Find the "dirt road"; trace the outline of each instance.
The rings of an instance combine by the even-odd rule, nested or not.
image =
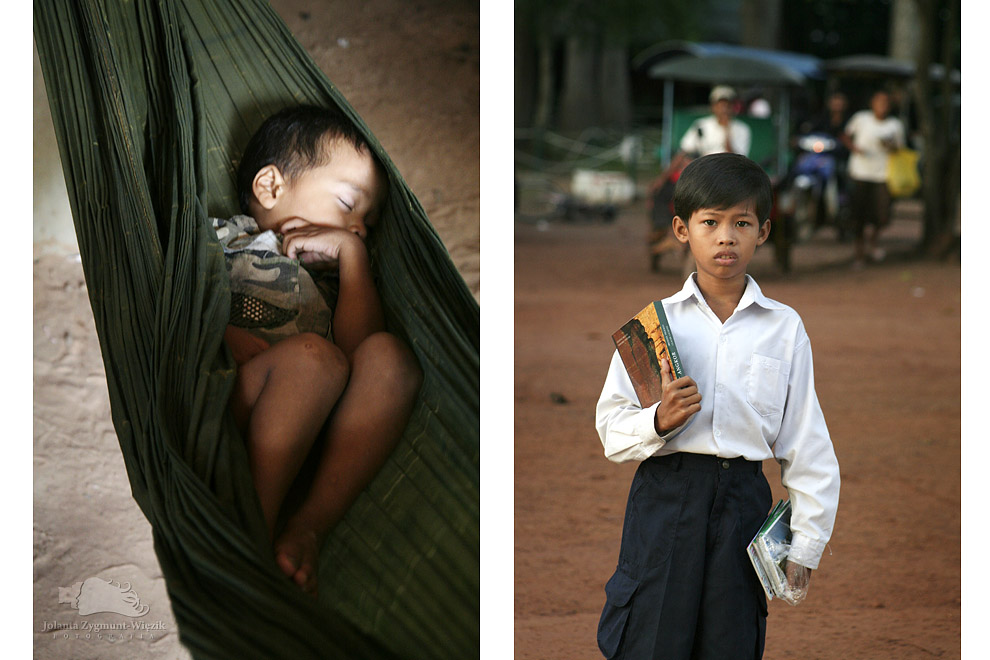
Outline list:
[[[835,532],[819,570],[813,574],[808,600],[796,609],[779,601],[771,602],[765,659],[960,657],[960,267],[956,264],[913,261],[904,253],[919,230],[916,205],[901,205],[885,241],[890,254],[885,262],[857,272],[850,269],[852,249],[824,236],[794,253],[795,272],[786,277],[777,273],[770,250],[759,250],[750,270],[768,296],[797,308],[804,320],[815,355],[816,385],[842,471],[842,490]],[[624,506],[635,465],[607,462],[594,427],[594,409],[612,351],[610,333],[648,302],[672,294],[683,285],[677,264],[667,263],[660,274],[650,273],[644,245],[644,211],[633,209],[613,223],[515,225],[515,646],[517,659],[565,660],[601,657],[594,640],[606,582],[616,565]],[[763,466],[777,498],[785,496],[775,462]]]

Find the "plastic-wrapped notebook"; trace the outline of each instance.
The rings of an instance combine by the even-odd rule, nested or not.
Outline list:
[[[790,548],[791,536],[790,524],[791,506],[789,501],[780,500],[775,506],[764,523],[747,548],[747,552],[768,598],[782,597],[787,593],[788,587],[784,566]]]
[[[639,399],[641,407],[646,408],[659,401],[661,397],[661,361],[665,356],[670,363],[673,379],[683,377],[684,372],[661,301],[651,303],[612,335],[613,340]]]

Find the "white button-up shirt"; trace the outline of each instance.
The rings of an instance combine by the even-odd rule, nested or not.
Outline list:
[[[596,412],[596,424],[608,459],[616,462],[639,461],[655,455],[684,452],[760,461],[773,457],[781,464],[781,482],[788,491],[792,506],[791,526],[793,534],[790,558],[797,563],[815,569],[833,530],[840,485],[838,464],[815,390],[810,342],[800,317],[793,309],[764,296],[755,281],[748,275],[745,291],[733,314],[723,324],[708,306],[692,274],[680,292],[662,301],[685,373],[696,381],[702,398],[700,411],[682,426],[659,437],[653,425],[658,404],[642,409],[618,352],[614,353]]]

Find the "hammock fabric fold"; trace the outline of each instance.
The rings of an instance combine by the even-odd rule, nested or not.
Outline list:
[[[266,4],[258,0],[35,0],[35,35],[59,144],[84,272],[105,364],[113,419],[134,497],[153,528],[154,544],[183,642],[196,658],[464,658],[478,655],[479,572],[479,309],[421,208],[376,139]],[[426,373],[420,401],[399,447],[332,535],[321,556],[319,602],[303,594],[277,570],[249,473],[243,442],[225,409],[237,369],[222,341],[229,311],[229,290],[223,255],[206,218],[235,214],[234,168],[242,145],[266,116],[295,102],[338,106],[359,126],[390,173],[389,203],[371,249],[390,330],[408,340]]]

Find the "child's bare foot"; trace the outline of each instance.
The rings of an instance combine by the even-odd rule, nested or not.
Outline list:
[[[280,569],[301,588],[307,593],[316,596],[317,590],[317,581],[319,542],[316,532],[311,528],[301,525],[293,525],[289,524],[274,544],[276,561]]]

